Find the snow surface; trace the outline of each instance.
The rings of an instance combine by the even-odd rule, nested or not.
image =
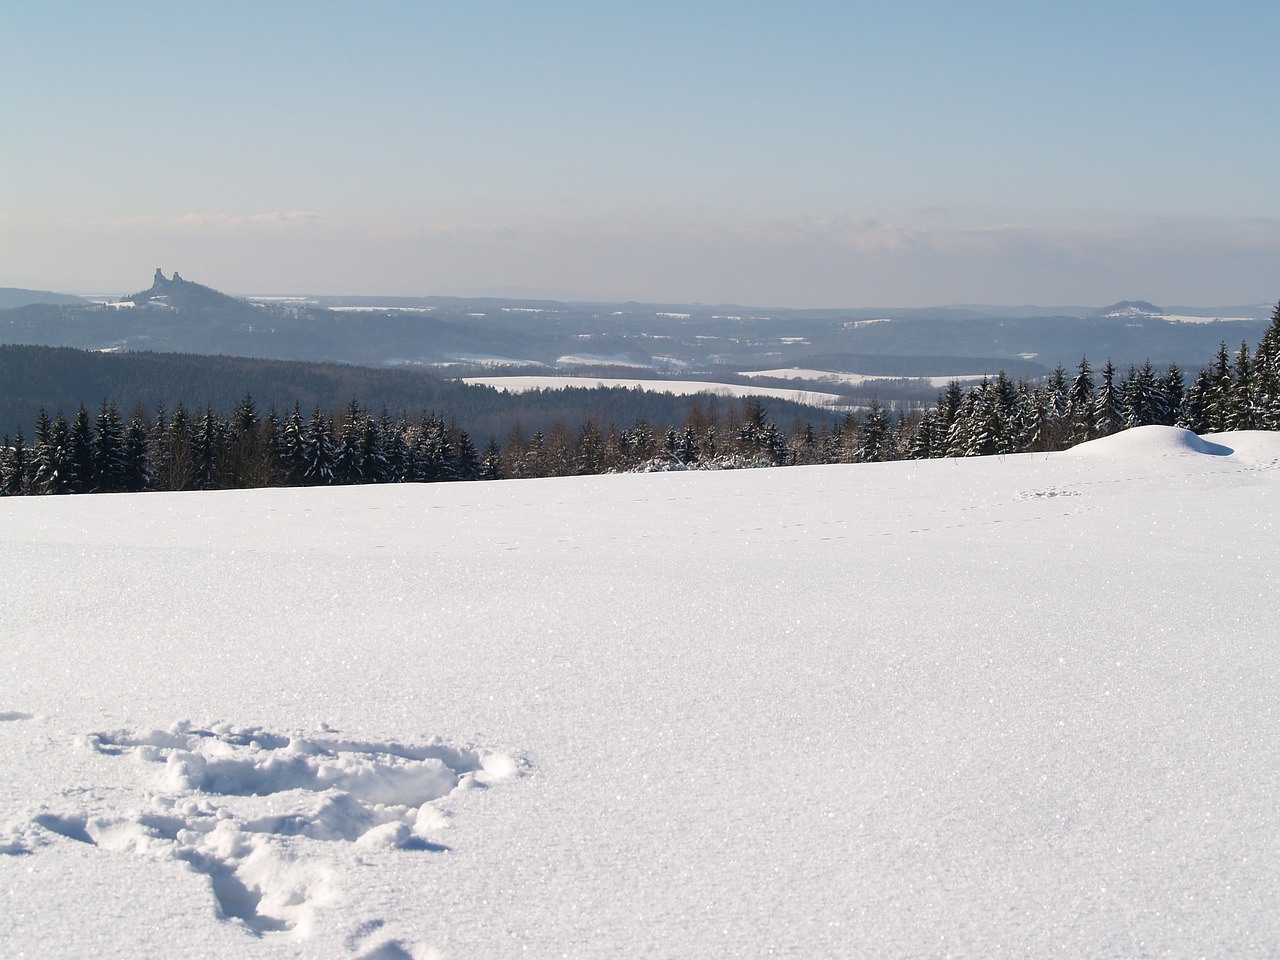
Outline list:
[[[837,394],[781,388],[759,387],[703,381],[662,380],[529,375],[524,376],[462,377],[464,383],[486,385],[508,392],[517,393],[541,389],[591,388],[596,387],[621,387],[684,396],[706,393],[732,397],[763,396],[783,399],[814,406],[829,406],[843,399]]]
[[[927,381],[933,387],[947,387],[953,380],[962,383],[975,383],[985,379],[995,379],[996,374],[981,374],[942,376],[902,377],[816,370],[805,368],[790,367],[765,370],[740,372],[739,376],[784,379],[794,379],[833,383],[845,383],[856,386],[879,381]]]
[[[853,957],[1274,956],[1280,953],[1280,652],[1274,624],[1280,551],[1280,434],[1194,436],[1147,427],[1066,454],[884,464],[478,483],[0,500],[0,953],[7,957]]]

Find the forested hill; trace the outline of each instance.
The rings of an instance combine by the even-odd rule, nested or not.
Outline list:
[[[106,303],[32,301],[0,312],[0,342],[110,350],[219,354],[287,360],[332,361],[376,366],[399,363],[464,365],[493,363],[558,370],[610,363],[660,373],[703,374],[718,379],[743,371],[786,368],[823,369],[867,375],[917,377],[1005,371],[1011,375],[1043,376],[1060,364],[1070,368],[1084,355],[1110,357],[1116,364],[1200,364],[1221,343],[1255,342],[1266,326],[1266,311],[1243,307],[1222,317],[1168,315],[1141,300],[1118,304],[1095,315],[1020,316],[943,308],[920,310],[765,310],[697,305],[555,303],[551,301],[437,298],[287,297],[237,298],[157,269],[149,289]],[[964,364],[947,366],[954,358],[968,358]]]
[[[0,310],[10,310],[37,304],[74,305],[87,305],[87,301],[77,296],[46,291],[18,288],[0,287]]]
[[[101,353],[62,347],[0,345],[0,431],[11,432],[20,427],[30,436],[41,407],[51,416],[60,409],[69,415],[82,405],[94,410],[106,399],[127,413],[137,404],[150,416],[161,405],[171,411],[180,401],[191,410],[229,411],[248,393],[263,411],[273,407],[283,414],[297,403],[303,409],[340,410],[354,398],[375,412],[385,406],[392,414],[433,412],[457,423],[476,437],[504,436],[517,422],[527,430],[546,430],[557,421],[574,425],[590,417],[605,426],[612,421],[630,424],[642,418],[656,424],[682,423],[694,405],[709,409],[733,407],[733,401],[706,395],[696,398],[622,388],[534,391],[518,395],[449,380],[415,368],[375,368],[346,365],[185,354],[133,353]],[[771,399],[768,408],[782,421],[821,418],[813,408]]]

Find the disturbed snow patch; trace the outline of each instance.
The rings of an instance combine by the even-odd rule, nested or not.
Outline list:
[[[337,898],[331,873],[309,847],[310,841],[355,843],[371,848],[445,852],[448,848],[428,838],[446,822],[443,813],[432,803],[458,789],[483,785],[515,774],[518,765],[505,754],[448,746],[437,741],[419,744],[294,737],[224,724],[201,730],[182,722],[168,731],[95,733],[82,738],[82,744],[98,753],[129,758],[154,770],[145,810],[114,817],[46,810],[32,819],[30,829],[0,840],[0,853],[24,853],[45,842],[42,831],[109,850],[182,861],[209,878],[220,916],[259,934],[276,931],[309,932],[314,909]]]

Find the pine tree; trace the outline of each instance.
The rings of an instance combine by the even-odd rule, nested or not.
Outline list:
[[[382,469],[386,482],[403,482],[408,479],[407,462],[407,452],[404,440],[403,424],[392,420],[385,405],[381,411],[378,423],[378,432],[381,457],[385,464]]]
[[[1197,434],[1209,432],[1208,402],[1213,390],[1212,377],[1208,369],[1202,369],[1192,387],[1187,390],[1181,416],[1176,424]]]
[[[1206,432],[1221,432],[1231,429],[1235,390],[1231,370],[1231,361],[1224,341],[1222,342],[1210,372],[1207,392],[1203,398]]]
[[[151,489],[153,485],[153,474],[149,459],[149,447],[147,427],[140,412],[131,419],[124,435],[122,458],[122,489],[131,492],[139,492]]]
[[[1046,382],[1045,387],[1047,398],[1047,411],[1052,422],[1055,426],[1064,422],[1069,408],[1070,389],[1067,383],[1065,370],[1059,363]],[[1007,380],[1002,370],[999,379]]]
[[[575,458],[575,472],[581,475],[594,475],[601,472],[604,453],[604,441],[599,429],[592,419],[588,417],[578,429]]]
[[[481,460],[480,479],[485,480],[498,480],[503,478],[503,462],[501,450],[495,438],[490,436],[482,454]]]
[[[1228,430],[1246,430],[1253,429],[1256,423],[1257,401],[1255,391],[1254,363],[1251,358],[1247,342],[1242,342],[1234,363],[1230,409],[1228,417]]]
[[[1257,409],[1256,424],[1259,429],[1275,430],[1280,429],[1280,302],[1278,302],[1272,316],[1270,325],[1260,341],[1254,356],[1255,396]]]
[[[301,480],[306,485],[326,485],[334,483],[334,471],[335,453],[332,437],[332,423],[324,416],[318,404],[314,408],[301,439]]]
[[[1184,411],[1186,395],[1186,388],[1182,372],[1176,363],[1171,363],[1160,385],[1163,396],[1162,406],[1164,411],[1164,416],[1159,422],[1165,425],[1176,425],[1182,422]]]
[[[198,422],[192,440],[192,452],[193,466],[191,484],[195,489],[206,490],[218,489],[221,485],[220,477],[225,460],[226,431],[224,423],[214,414],[211,406],[206,406],[206,410]]]
[[[228,485],[238,488],[255,488],[269,485],[272,478],[272,460],[263,423],[258,415],[256,405],[251,395],[247,392],[237,404],[226,426],[224,474]]]
[[[167,424],[162,442],[164,450],[165,473],[157,478],[161,489],[176,491],[190,489],[195,471],[195,462],[193,446],[194,426],[184,404],[179,402]]]
[[[358,439],[363,473],[365,482],[376,483],[384,483],[390,480],[385,446],[379,421],[375,421],[366,410],[361,419]]]
[[[3,461],[0,465],[0,494],[9,495],[20,495],[28,492],[29,480],[32,466],[31,461],[31,453],[27,446],[23,432],[20,427],[16,430],[12,444],[6,434],[0,452],[4,454]]]
[[[1115,367],[1108,358],[1103,370],[1101,383],[1093,404],[1093,417],[1094,431],[1097,436],[1107,436],[1119,430],[1124,423],[1122,404],[1115,380]]]
[[[125,490],[124,429],[116,405],[104,400],[97,415],[94,462],[94,488],[102,492],[116,492]]]
[[[364,446],[362,442],[362,430],[365,416],[354,397],[347,406],[336,444],[334,468],[335,482],[342,484],[358,484],[366,482],[364,458]]]
[[[938,411],[940,434],[945,437],[949,432],[964,402],[964,392],[958,380],[953,379],[939,396],[937,407]]]
[[[861,441],[857,458],[859,462],[879,462],[890,458],[890,423],[885,410],[878,400],[873,398],[870,410],[861,424]]]
[[[914,433],[908,446],[907,455],[908,459],[926,459],[940,456],[943,436],[941,425],[941,419],[936,408],[930,408],[925,410],[915,427]]]
[[[34,451],[31,486],[34,492],[41,494],[62,494],[70,492],[67,480],[67,443],[68,425],[60,410],[52,422],[42,407],[38,414],[36,430],[36,443]]]
[[[68,433],[66,469],[67,477],[67,493],[90,493],[96,489],[96,469],[94,449],[94,434],[87,410],[81,403]]]
[[[1125,423],[1127,427],[1144,426],[1163,422],[1167,412],[1164,407],[1165,399],[1164,391],[1150,361],[1146,361],[1142,368],[1136,370],[1131,367],[1121,392],[1124,405]]]
[[[1093,419],[1093,408],[1095,384],[1090,366],[1086,356],[1082,358],[1067,395],[1066,414],[1068,423],[1069,442],[1073,444],[1084,442],[1092,438],[1094,429]]]
[[[305,452],[304,433],[305,426],[301,415],[299,402],[295,401],[292,412],[286,417],[281,426],[279,442],[277,446],[278,460],[286,485],[295,485],[303,482],[306,456]]]

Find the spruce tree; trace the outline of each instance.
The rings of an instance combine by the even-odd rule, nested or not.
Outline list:
[[[317,403],[301,437],[300,462],[301,466],[300,473],[302,481],[305,485],[328,485],[334,483],[334,470],[335,452],[332,437],[332,423],[325,417]]]
[[[206,406],[206,410],[197,423],[192,441],[192,452],[193,466],[191,484],[195,489],[206,490],[218,489],[221,485],[221,473],[225,461],[226,429],[221,419],[214,414],[211,406]]]
[[[1234,362],[1230,410],[1228,417],[1228,428],[1234,430],[1254,429],[1256,408],[1254,365],[1247,342],[1242,342]]]
[[[153,477],[151,465],[149,461],[149,447],[147,427],[139,414],[132,418],[124,436],[122,460],[122,489],[131,492],[139,492],[151,489],[153,484]]]
[[[1115,380],[1115,368],[1109,358],[1104,367],[1098,393],[1094,400],[1093,411],[1094,432],[1099,436],[1106,436],[1116,432],[1122,427],[1124,420],[1121,400]]]
[[[28,492],[29,478],[31,470],[31,453],[27,446],[23,432],[20,427],[16,430],[12,443],[6,434],[0,450],[3,455],[3,461],[0,465],[0,494],[9,495],[20,495]]]
[[[364,459],[364,447],[362,441],[362,428],[365,417],[354,397],[349,403],[346,409],[336,443],[334,463],[334,480],[340,484],[360,484],[366,482]]]
[[[1186,396],[1186,388],[1182,372],[1176,363],[1171,363],[1160,385],[1163,396],[1162,406],[1164,411],[1164,417],[1159,422],[1165,425],[1176,425],[1181,423],[1183,418]]]
[[[124,439],[124,430],[117,406],[104,400],[97,415],[96,426],[94,465],[95,474],[94,481],[95,489],[102,492],[117,492],[127,489],[125,482]]]
[[[490,436],[481,457],[480,474],[480,480],[498,480],[503,478],[503,460],[501,450],[495,438]]]
[[[1231,361],[1223,341],[1210,371],[1206,394],[1203,399],[1206,432],[1221,432],[1231,429],[1235,391],[1231,368]]]
[[[52,421],[41,407],[37,418],[36,439],[33,461],[31,486],[34,492],[41,494],[62,494],[70,492],[67,480],[67,443],[68,425],[60,410]]]
[[[890,459],[890,423],[885,410],[878,400],[873,398],[870,410],[861,424],[861,441],[857,459],[861,462],[878,462]]]
[[[1095,385],[1090,365],[1086,357],[1082,357],[1075,376],[1067,395],[1066,413],[1069,426],[1069,436],[1071,444],[1080,443],[1091,439],[1094,430],[1093,419],[1093,408]]]
[[[1202,369],[1191,387],[1187,390],[1181,416],[1176,424],[1198,434],[1209,432],[1209,399],[1213,391],[1212,375],[1208,369]]]
[[[1254,360],[1255,390],[1255,400],[1257,408],[1256,424],[1259,429],[1280,430],[1280,302],[1278,302],[1272,316],[1270,325],[1264,334],[1256,350]]]
[[[94,446],[94,434],[87,410],[81,403],[73,421],[68,435],[67,446],[67,493],[89,493],[96,490],[96,468]]]

